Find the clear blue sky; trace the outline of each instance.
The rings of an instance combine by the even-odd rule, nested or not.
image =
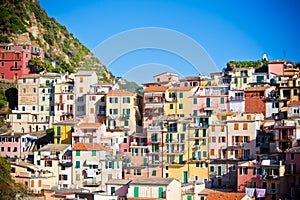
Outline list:
[[[66,1],[50,0],[40,0],[41,7],[45,9],[50,17],[54,17],[71,32],[86,46],[92,50],[105,40],[118,33],[132,29],[146,27],[159,27],[174,30],[186,35],[194,40],[203,47],[220,70],[231,60],[259,60],[265,52],[270,59],[285,59],[300,62],[300,22],[299,18],[300,4],[297,0],[228,0],[200,0],[196,1],[182,0],[135,0],[122,1],[118,0],[89,0],[85,1],[79,0]],[[157,63],[178,72],[182,75],[193,75],[197,73],[185,60],[172,53],[155,49],[133,51],[124,55],[107,67],[117,76],[123,76],[132,69],[152,63]],[[151,76],[145,71],[149,78],[142,78],[144,82],[151,81]]]

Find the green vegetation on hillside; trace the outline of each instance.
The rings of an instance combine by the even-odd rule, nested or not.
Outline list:
[[[30,43],[39,46],[45,50],[45,60],[54,61],[58,69],[55,69],[59,72],[73,72],[79,69],[84,70],[93,70],[97,71],[97,74],[103,76],[103,81],[110,82],[112,81],[113,77],[107,70],[105,66],[92,54],[90,50],[80,43],[78,39],[74,37],[72,33],[69,33],[66,27],[58,23],[55,18],[49,17],[44,9],[41,8],[38,2],[30,0],[0,0],[0,43],[18,42],[19,43]]]
[[[2,157],[0,157],[0,199],[15,199],[16,194],[18,193],[25,194],[26,192],[26,191],[25,187],[20,184],[16,183],[15,182],[12,177],[10,173],[10,165],[6,159]]]

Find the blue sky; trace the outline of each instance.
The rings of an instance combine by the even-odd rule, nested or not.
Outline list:
[[[285,59],[300,62],[300,39],[299,35],[300,25],[298,13],[300,9],[300,3],[296,0],[266,0],[262,1],[256,0],[229,0],[225,1],[217,0],[200,0],[196,1],[182,0],[153,0],[149,1],[139,0],[135,1],[131,0],[124,1],[118,0],[90,0],[86,1],[78,0],[69,1],[47,0],[40,0],[40,4],[47,12],[50,17],[54,17],[80,40],[84,45],[93,50],[100,44],[115,35],[133,29],[147,27],[158,27],[176,31],[192,39],[200,45],[211,58],[219,71],[231,60],[259,60],[265,52],[270,59]],[[175,71],[182,75],[194,75],[203,71],[194,68],[190,63],[173,53],[159,49],[152,49],[147,48],[133,51],[121,56],[111,64],[103,63],[117,76],[123,76],[138,82],[144,82],[151,81],[153,73],[164,71]],[[180,48],[184,41],[176,45]],[[97,55],[101,61],[106,59]],[[212,66],[211,71],[217,71]],[[153,65],[153,70],[148,69]],[[203,70],[209,66],[203,66]]]

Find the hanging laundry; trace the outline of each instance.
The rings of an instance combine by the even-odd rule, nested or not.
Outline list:
[[[256,197],[259,198],[264,198],[266,193],[266,189],[264,189],[256,188]]]
[[[245,193],[251,197],[253,197],[255,192],[255,188],[246,188],[245,191]]]

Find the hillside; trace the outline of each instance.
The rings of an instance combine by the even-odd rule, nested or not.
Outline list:
[[[41,8],[38,2],[31,0],[0,0],[0,43],[27,43],[38,46],[44,49],[45,53],[45,61],[49,63],[53,60],[55,62],[57,67],[61,68],[62,72],[67,71],[72,72],[80,69],[87,70],[94,70],[102,77],[101,80],[105,82],[109,82],[113,79],[113,75],[106,68],[92,53],[88,48],[87,48],[76,38],[68,31],[66,27],[58,23],[55,19],[48,16],[45,10]]]

